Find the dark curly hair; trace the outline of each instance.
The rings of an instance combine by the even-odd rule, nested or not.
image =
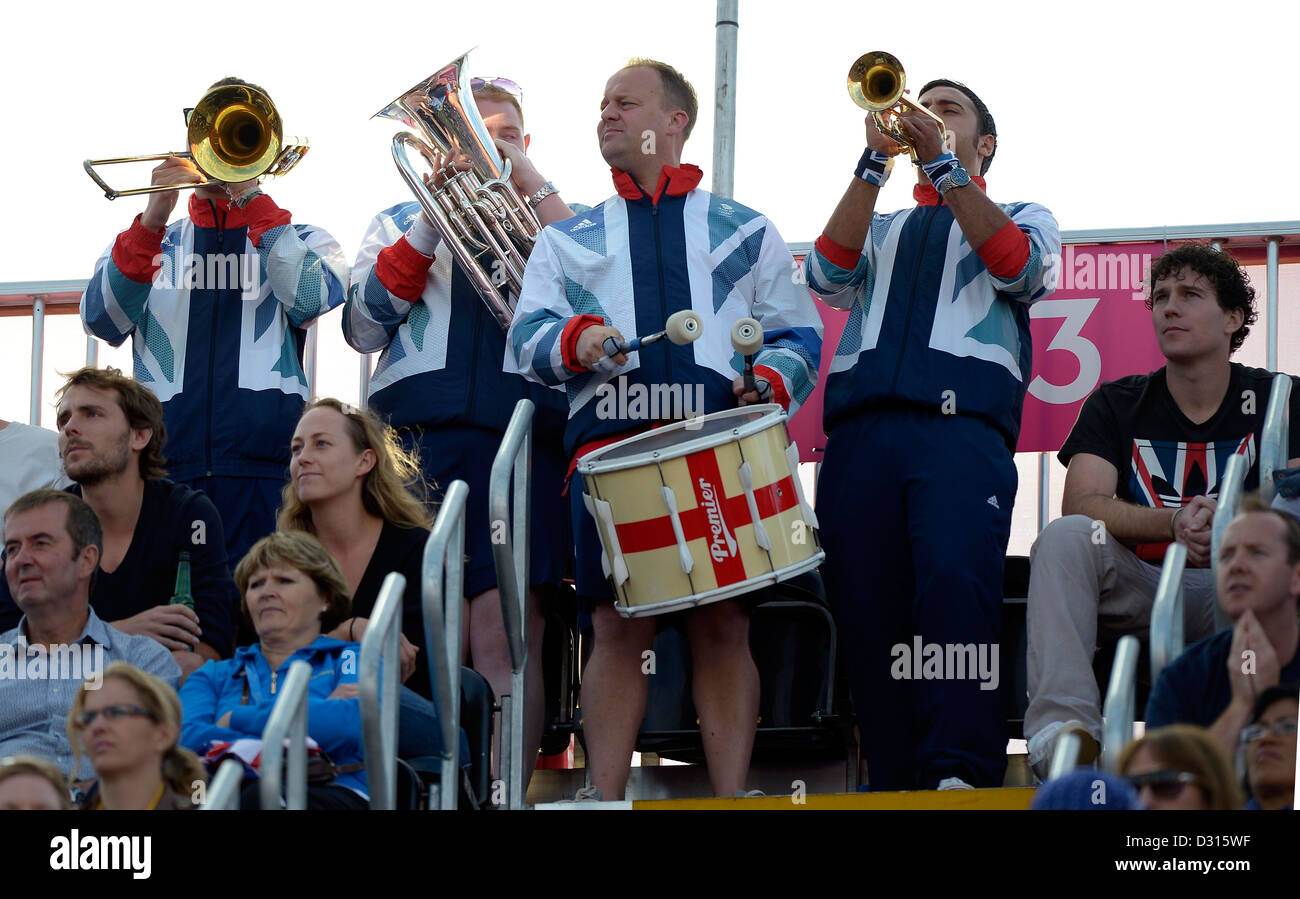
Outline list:
[[[1152,296],[1157,282],[1171,278],[1186,270],[1199,275],[1206,279],[1214,289],[1219,306],[1226,312],[1240,309],[1243,316],[1243,324],[1231,337],[1230,356],[1240,348],[1258,317],[1255,302],[1255,291],[1243,269],[1230,254],[1216,250],[1206,244],[1188,243],[1166,253],[1153,262],[1150,271],[1146,304],[1149,310],[1153,308]]]

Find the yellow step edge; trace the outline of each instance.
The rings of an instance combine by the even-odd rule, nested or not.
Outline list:
[[[817,794],[800,797],[788,796],[655,800],[636,800],[631,803],[634,810],[907,810],[1027,810],[1030,806],[1036,791],[1033,787],[1012,787],[970,790],[946,790],[864,793]]]

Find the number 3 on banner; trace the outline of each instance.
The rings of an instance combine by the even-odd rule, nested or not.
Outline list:
[[[1086,397],[1099,384],[1101,373],[1101,358],[1097,346],[1091,341],[1081,336],[1081,330],[1100,301],[1100,298],[1077,298],[1073,299],[1041,300],[1030,307],[1031,318],[1064,318],[1065,322],[1048,345],[1047,350],[1064,350],[1072,353],[1079,362],[1079,375],[1067,385],[1054,385],[1040,375],[1035,377],[1027,391],[1041,402],[1064,405],[1076,402]]]

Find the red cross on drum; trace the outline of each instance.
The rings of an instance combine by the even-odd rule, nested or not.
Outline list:
[[[778,405],[757,405],[723,411],[669,424],[587,453],[576,463],[585,487],[583,502],[596,523],[602,546],[602,567],[614,591],[616,608],[624,618],[663,614],[744,594],[816,568],[824,558],[816,533],[817,521],[798,476],[798,449],[788,438],[785,413]]]

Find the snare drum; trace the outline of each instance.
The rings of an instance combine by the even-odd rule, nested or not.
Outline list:
[[[614,590],[616,610],[625,617],[657,615],[741,595],[818,567],[824,557],[816,533],[817,521],[798,476],[798,449],[788,438],[785,412],[777,405],[755,405],[728,410],[678,422],[627,439],[584,455],[576,465],[585,485],[584,504],[596,523],[602,546],[602,567]]]

